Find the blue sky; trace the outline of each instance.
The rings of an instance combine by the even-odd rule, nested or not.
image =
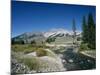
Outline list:
[[[82,19],[83,16],[87,16],[89,13],[90,11],[93,15],[94,21],[96,18],[96,7],[94,6],[88,6],[76,5],[60,4],[42,3],[34,2],[30,2],[16,1],[12,1],[11,17],[12,19],[12,36],[16,36],[21,34],[25,32],[30,32],[35,31],[33,32],[47,31],[54,28],[63,28],[69,30],[73,29],[72,28],[72,22],[73,18],[74,18],[76,22],[76,26],[77,30],[81,31]]]

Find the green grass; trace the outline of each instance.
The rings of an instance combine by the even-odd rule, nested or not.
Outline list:
[[[20,59],[20,62],[24,63],[26,65],[31,69],[29,70],[35,70],[39,67],[36,67],[40,65],[38,64],[39,62],[36,57],[29,58],[27,57],[25,58]]]
[[[25,45],[12,45],[12,51],[16,52],[18,52],[16,53],[21,52],[25,54],[30,53],[35,51],[36,52],[38,57],[45,56],[53,56],[55,55],[51,52],[45,50],[46,47],[47,49],[46,45],[45,48],[41,46],[42,47],[38,46],[35,46],[28,44]]]
[[[11,47],[12,51],[17,52],[22,52],[26,54],[32,52],[36,51],[39,56],[44,55],[42,54],[47,53],[42,49],[45,49],[41,46],[34,46],[30,44],[25,44],[27,45],[12,45]],[[40,53],[39,54],[39,52],[40,52]]]
[[[13,51],[18,52],[25,52],[26,53],[31,52],[35,50],[36,49],[29,45],[12,45],[11,47]]]
[[[79,48],[79,51],[89,50],[88,45],[86,44],[81,44]]]
[[[52,50],[48,51],[47,52],[47,56],[55,58],[57,58],[57,55],[53,52],[55,51],[50,51]]]
[[[46,51],[42,48],[38,48],[36,51],[37,56],[41,57],[42,56],[46,56],[47,55],[47,51]]]

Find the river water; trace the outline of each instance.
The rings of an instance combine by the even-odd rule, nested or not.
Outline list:
[[[67,50],[63,52],[63,56],[62,60],[63,58],[66,62],[65,61],[64,66],[67,70],[67,71],[78,70],[84,70],[95,69],[96,67],[96,59],[89,57],[79,53],[74,52],[73,49],[67,49]]]

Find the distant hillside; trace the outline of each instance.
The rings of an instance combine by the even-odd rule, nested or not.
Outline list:
[[[72,43],[73,42],[73,38],[72,37],[73,33],[70,31],[68,31],[64,29],[54,29],[52,30],[51,30],[47,32],[29,32],[25,33],[13,38],[12,39],[13,42],[17,42],[22,41],[22,43],[32,43],[33,41],[41,43],[40,42],[44,43],[43,42],[55,43],[56,44],[62,43],[64,44],[68,43]],[[81,37],[81,32],[77,32],[77,38],[80,37]]]

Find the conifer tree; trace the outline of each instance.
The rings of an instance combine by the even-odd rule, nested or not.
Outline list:
[[[73,23],[72,27],[73,33],[73,42],[75,45],[76,41],[76,28],[75,19],[73,19]]]
[[[84,15],[83,18],[82,29],[83,33],[82,31],[82,43],[87,43],[88,39],[88,30],[86,22],[86,19]]]
[[[96,41],[95,36],[95,25],[92,14],[90,13],[89,12],[88,19],[88,44],[89,48],[95,49],[95,41],[96,43],[95,39]]]

